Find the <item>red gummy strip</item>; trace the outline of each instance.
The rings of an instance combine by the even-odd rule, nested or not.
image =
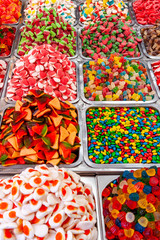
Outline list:
[[[138,23],[143,25],[150,24],[155,24],[156,22],[156,20],[160,19],[160,4],[159,0],[151,0],[153,1],[147,0],[138,0],[133,3],[133,9],[135,13],[137,20]]]
[[[10,54],[14,38],[15,38],[15,28],[12,28],[8,26],[0,26],[0,56],[8,56]]]
[[[151,64],[154,74],[156,78],[157,84],[159,87],[160,90],[160,61],[158,61],[156,62]]]

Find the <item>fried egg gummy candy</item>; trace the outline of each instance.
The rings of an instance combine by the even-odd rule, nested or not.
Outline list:
[[[57,166],[49,168],[45,165],[40,165],[35,167],[35,169],[31,168],[27,168],[20,174],[15,175],[10,179],[0,179],[0,240],[26,240],[30,239],[35,240],[97,240],[97,230],[95,226],[96,222],[95,202],[91,187],[87,184],[83,184],[80,180],[80,176],[70,170],[60,169]]]

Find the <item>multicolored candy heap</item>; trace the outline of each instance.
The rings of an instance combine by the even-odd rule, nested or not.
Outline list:
[[[83,67],[84,85],[84,89],[85,97],[91,101],[115,101],[119,100],[122,101],[127,100],[142,101],[147,101],[152,100],[154,96],[154,92],[151,87],[146,68],[138,61],[134,60],[130,61],[123,57],[120,57],[119,54],[111,54],[109,58],[101,59],[96,60],[98,61],[90,61],[84,64]]]
[[[2,123],[0,131],[0,160],[1,164],[6,166],[9,165],[29,163],[49,163],[55,165],[61,162],[68,164],[73,163],[78,157],[78,150],[80,146],[80,140],[78,136],[79,128],[77,117],[76,109],[70,102],[62,102],[55,98],[38,90],[31,90],[27,96],[23,98],[23,102],[17,100],[15,107],[7,109],[2,120]]]
[[[26,20],[31,20],[35,17],[37,13],[45,8],[50,9],[50,8],[54,8],[58,14],[62,17],[64,21],[68,22],[69,24],[73,25],[76,19],[75,12],[75,10],[76,6],[74,2],[70,0],[33,0],[29,0],[29,2],[26,9],[23,11],[25,12]]]
[[[32,240],[78,240],[97,240],[97,230],[95,226],[96,222],[95,202],[91,186],[87,184],[83,184],[80,180],[80,176],[73,172],[62,169],[58,169],[58,167],[49,168],[45,165],[35,167],[35,169],[28,168],[21,173],[14,176],[10,179],[0,179],[0,233],[1,239],[12,240],[18,239],[23,240],[29,239]]]
[[[154,74],[155,75],[158,87],[160,88],[160,61],[156,61],[158,62],[152,63],[151,64]]]
[[[21,0],[0,0],[0,22],[3,24],[13,24],[17,23],[21,15],[21,10],[22,4]]]
[[[18,60],[16,61],[15,66],[12,77],[9,81],[7,91],[7,97],[11,100],[20,100],[28,94],[29,90],[33,89],[38,90],[42,90],[46,93],[56,97],[63,101],[67,100],[71,101],[76,99],[77,95],[76,76],[76,71],[75,64],[69,60],[66,54],[62,54],[53,47],[47,44],[42,44],[44,45],[34,47],[27,55],[23,56]]]
[[[86,118],[88,138],[88,154],[89,160],[97,164],[112,164],[135,163],[160,163],[160,115],[158,111],[152,108],[143,107],[131,108],[127,107],[113,108],[102,107],[104,108],[97,107],[93,108],[89,108],[87,111]]]
[[[140,53],[138,47],[138,42],[142,41],[141,37],[137,37],[136,35],[136,31],[134,31],[131,27],[118,17],[115,15],[111,15],[113,16],[103,16],[102,19],[97,18],[94,23],[90,24],[83,29],[81,35],[80,35],[82,42],[82,52],[85,57],[90,57],[94,59],[96,59],[110,56],[110,54],[117,53],[118,53],[126,57],[136,57],[140,56]]]
[[[82,4],[81,4],[79,8],[80,12],[80,22],[81,22],[86,25],[94,22],[97,17],[102,18],[104,12],[108,15],[116,15],[120,18],[127,22],[127,23],[131,23],[131,19],[128,12],[128,8],[126,4],[123,1],[119,0],[111,0],[113,1],[107,0],[99,0],[101,1],[93,0],[87,0]]]
[[[133,240],[159,240],[160,236],[160,172],[160,168],[155,167],[148,168],[143,168],[139,170],[128,172],[130,171],[125,171],[119,178],[113,181],[105,187],[102,193],[103,205],[103,213],[105,225],[106,235],[106,239]]]
[[[0,26],[0,56],[4,57],[8,56],[11,52],[12,47],[14,39],[15,39],[15,35],[16,29],[9,26],[2,26],[4,25]]]
[[[26,21],[26,25],[21,29],[21,38],[18,49],[18,54],[21,56],[27,54],[35,45],[49,44],[57,50],[61,51],[60,52],[68,54],[69,56],[73,56],[75,55],[76,47],[76,32],[74,28],[68,23],[64,22],[64,21],[61,16],[59,16],[56,12],[54,8],[50,8],[49,10],[45,8],[43,11],[37,13],[35,18],[34,18],[30,21]]]
[[[5,61],[1,60],[0,61],[0,93],[3,87],[3,83],[4,85],[3,81],[6,73],[7,66],[7,63]]]

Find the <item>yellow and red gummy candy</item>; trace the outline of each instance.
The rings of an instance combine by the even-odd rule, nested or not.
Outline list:
[[[124,171],[122,175],[118,178],[114,180],[106,186],[102,192],[103,212],[106,234],[106,239],[133,240],[159,240],[160,234],[160,168],[154,166],[149,168],[143,168],[138,170],[132,171]]]
[[[17,23],[21,15],[21,10],[22,2],[19,0],[0,0],[0,13],[1,11],[0,18],[0,22],[3,24],[13,24]]]

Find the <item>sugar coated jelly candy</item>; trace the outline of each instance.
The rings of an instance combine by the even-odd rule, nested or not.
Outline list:
[[[127,222],[131,223],[134,222],[135,218],[135,215],[131,212],[127,212],[126,214],[126,218],[125,216]]]

